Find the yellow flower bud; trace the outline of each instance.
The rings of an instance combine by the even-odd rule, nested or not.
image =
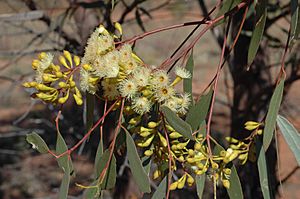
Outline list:
[[[38,68],[39,68],[40,62],[40,61],[35,59],[35,60],[32,61],[32,69],[35,70]]]
[[[25,82],[22,84],[24,86],[22,87],[29,88],[31,87],[29,82]]]
[[[46,86],[47,85],[41,84],[37,84],[36,87],[37,90],[44,91],[51,91],[56,90],[54,88]]]
[[[192,186],[194,183],[194,178],[190,175],[188,175],[187,182],[188,186]]]
[[[95,84],[96,84],[99,79],[98,77],[89,77],[88,81],[90,82],[88,83]]]
[[[77,67],[80,63],[80,58],[78,56],[74,56],[75,67],[76,65]]]
[[[69,51],[64,50],[63,53],[64,55],[67,59],[71,66],[72,67],[73,66],[72,57]]]
[[[176,181],[177,182],[173,182],[170,186],[170,190],[175,190],[177,187],[178,186],[178,182]]]
[[[147,137],[153,133],[148,131],[147,131],[143,131],[138,134],[143,137]]]
[[[177,189],[178,187],[178,189],[182,189],[184,187],[186,180],[187,176],[185,173],[178,181]]]
[[[183,136],[179,133],[175,131],[173,131],[173,132],[169,134],[170,138],[175,139],[182,137]]]
[[[70,69],[70,68],[66,62],[66,61],[65,57],[61,56],[59,56],[59,62],[65,67],[69,69]]]
[[[74,99],[77,105],[79,105],[79,106],[83,104],[83,101],[81,97],[75,94],[73,94]]]
[[[38,56],[38,57],[40,60],[46,58],[47,54],[45,52],[41,52]]]
[[[137,144],[139,147],[147,147],[152,143],[154,136],[155,135],[152,136],[145,141]]]
[[[233,143],[235,144],[239,142],[240,141],[236,139],[231,137],[225,137],[225,138],[228,142]]]
[[[68,88],[67,93],[65,96],[58,99],[58,103],[63,104],[66,102],[69,96],[70,88],[69,90]]]
[[[174,152],[175,151],[177,150],[177,145],[172,145],[171,148]]]
[[[195,154],[194,150],[190,149],[188,151],[188,155],[190,156],[194,156]]]
[[[230,187],[230,183],[229,180],[225,179],[223,179],[222,182],[223,186],[227,189],[231,188]]]
[[[159,170],[155,170],[153,174],[153,179],[156,179],[161,176],[161,171]]]
[[[178,157],[178,161],[180,162],[184,162],[184,157],[182,155]]]
[[[195,143],[194,148],[196,151],[200,151],[202,147],[200,143]]]
[[[79,98],[83,98],[82,97],[81,93],[77,87],[75,87],[75,93]]]
[[[187,159],[186,157],[186,161],[191,164],[193,164],[195,162],[195,158],[188,157]]]
[[[259,127],[259,126],[262,124],[257,122],[251,121],[249,121],[245,123],[245,129],[250,130],[250,131],[255,129]]]
[[[262,129],[258,130],[257,133],[258,135],[262,135],[263,131]]]
[[[165,147],[169,146],[168,145],[166,139],[159,133],[158,133],[161,144]]]
[[[196,164],[198,165],[197,166],[200,170],[204,168],[204,165],[200,162]]]
[[[174,130],[175,132],[174,128],[169,125],[166,125],[166,127],[168,130],[173,132]]]
[[[148,128],[154,129],[154,128],[158,126],[159,123],[155,122],[149,122],[148,124]]]
[[[115,29],[119,31],[118,32],[120,33],[121,36],[123,34],[122,27],[120,23],[116,22],[114,24]]]
[[[68,88],[70,86],[64,82],[59,82],[58,85],[60,88]]]
[[[92,70],[92,69],[91,65],[87,64],[85,64],[81,67],[85,70],[88,71]]]
[[[56,77],[61,78],[63,77],[63,73],[60,71],[56,71],[58,72],[55,72]]]
[[[216,170],[220,167],[219,166],[217,163],[213,162],[212,161],[211,167],[212,165],[212,169]]]
[[[144,153],[144,155],[149,157],[150,156],[153,154],[153,150],[146,150]]]
[[[231,169],[227,168],[224,168],[223,171],[226,175],[231,175]]]

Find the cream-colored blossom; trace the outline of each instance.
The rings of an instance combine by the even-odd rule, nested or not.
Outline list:
[[[151,106],[151,102],[145,97],[138,97],[133,100],[133,110],[137,113],[141,115],[150,111]]]
[[[132,74],[134,80],[137,84],[137,86],[142,87],[144,87],[148,85],[149,84],[149,80],[151,72],[151,70],[147,68],[143,67],[139,67],[133,72],[133,76]]]
[[[178,113],[183,114],[183,115],[186,114],[188,109],[191,102],[191,97],[189,93],[185,93],[183,94],[182,94],[180,98],[177,98],[178,104]]]
[[[191,78],[191,73],[184,68],[182,67],[175,67],[175,74],[180,77],[180,78],[185,79]]]
[[[101,84],[104,92],[104,97],[110,100],[113,100],[119,97],[120,95],[119,91],[117,89],[117,85],[113,83],[108,82],[104,80],[103,80]]]
[[[157,87],[154,91],[155,98],[158,102],[162,102],[169,99],[170,98],[174,96],[175,92],[174,88],[169,86],[165,86],[161,87]]]
[[[120,92],[123,97],[126,97],[131,98],[135,95],[137,91],[137,87],[135,82],[132,80],[126,79],[120,82],[118,87]]]
[[[160,70],[156,71],[152,74],[151,82],[150,80],[152,87],[156,88],[154,87],[164,87],[168,85],[169,83],[169,77],[166,71]]]

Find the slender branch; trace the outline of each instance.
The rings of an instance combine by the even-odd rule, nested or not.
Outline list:
[[[229,20],[227,28],[226,33],[224,36],[224,38],[222,50],[218,67],[217,69],[216,78],[215,82],[214,82],[212,99],[210,108],[209,113],[207,124],[207,129],[206,138],[208,147],[208,151],[210,158],[212,154],[212,152],[210,144],[210,138],[211,130],[210,132],[212,117],[213,109],[216,96],[218,84],[218,81],[220,76],[222,64],[224,57],[226,46],[227,38],[229,30],[230,25],[230,21]]]

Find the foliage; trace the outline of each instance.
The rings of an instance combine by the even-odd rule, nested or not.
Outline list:
[[[228,141],[227,149],[220,145],[212,135],[210,129],[212,116],[220,73],[225,55],[225,49],[228,35],[225,34],[220,62],[216,75],[211,84],[207,88],[208,92],[202,94],[199,100],[193,103],[192,91],[192,81],[194,64],[192,50],[197,42],[206,31],[224,21],[226,29],[230,27],[230,20],[225,20],[240,10],[244,11],[246,16],[249,7],[255,5],[250,1],[224,1],[216,18],[212,20],[205,19],[201,22],[190,23],[183,26],[205,23],[204,31],[195,38],[190,45],[182,49],[182,53],[172,57],[159,66],[151,66],[143,61],[133,49],[133,43],[151,33],[146,33],[128,40],[122,40],[123,29],[119,23],[114,23],[115,33],[109,31],[102,25],[96,28],[88,40],[83,58],[76,56],[65,50],[55,63],[53,54],[42,52],[31,64],[36,73],[34,81],[24,83],[23,87],[35,89],[33,97],[54,105],[62,110],[63,106],[72,96],[77,105],[81,106],[84,101],[84,92],[87,97],[86,103],[93,104],[93,97],[103,101],[106,107],[103,116],[94,124],[92,110],[88,111],[88,126],[86,134],[76,145],[69,150],[59,130],[59,113],[56,120],[57,134],[57,141],[56,152],[51,151],[41,137],[34,133],[27,136],[27,141],[41,153],[49,153],[57,159],[58,163],[64,174],[59,195],[60,198],[67,198],[68,187],[73,170],[71,158],[71,154],[88,138],[95,128],[102,125],[108,114],[113,112],[119,117],[114,121],[116,125],[109,147],[103,151],[103,138],[101,134],[95,162],[95,178],[90,186],[78,185],[89,192],[85,196],[96,198],[100,196],[102,190],[111,189],[116,185],[116,161],[115,154],[118,148],[125,147],[122,143],[117,142],[118,136],[125,132],[126,141],[126,154],[133,177],[141,192],[151,193],[151,179],[160,181],[159,186],[153,194],[153,198],[169,198],[171,191],[196,185],[198,194],[201,198],[205,185],[206,176],[213,183],[215,188],[220,185],[227,189],[230,198],[243,198],[242,187],[235,166],[238,163],[243,166],[248,160],[257,164],[259,172],[262,191],[265,198],[271,198],[267,164],[265,154],[271,142],[274,132],[276,121],[298,160],[299,147],[293,138],[298,139],[296,131],[292,125],[280,116],[277,117],[283,95],[285,75],[284,58],[273,95],[271,99],[269,109],[264,120],[260,121],[246,121],[245,128],[249,135],[245,139],[241,140],[231,137],[224,138]],[[267,18],[267,6],[265,2],[255,4],[257,17],[256,24],[252,34],[247,62],[250,66],[254,59],[262,39]],[[293,39],[298,37],[297,7],[292,3],[294,12],[292,18]],[[145,168],[142,160],[148,159],[155,170],[150,174]],[[174,79],[169,73],[180,58],[186,66],[176,66],[174,72]],[[138,22],[144,30],[138,8],[136,12]],[[184,93],[179,92],[177,85],[183,81]],[[166,28],[151,32],[152,34],[175,27],[171,26]],[[287,42],[284,54],[286,54],[290,42]],[[185,58],[190,54],[187,62]]]

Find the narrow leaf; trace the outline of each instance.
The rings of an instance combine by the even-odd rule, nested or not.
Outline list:
[[[194,140],[194,138],[192,135],[192,130],[191,126],[175,114],[172,110],[165,106],[162,106],[161,109],[164,114],[165,117],[168,122],[176,131],[184,136],[189,139]]]
[[[281,132],[287,143],[294,155],[296,159],[299,166],[300,166],[300,135],[298,131],[296,129],[287,119],[280,115],[278,115],[277,118],[277,124],[279,127]]]
[[[197,130],[200,125],[205,119],[209,109],[213,92],[212,88],[207,94],[202,96],[198,102],[190,108],[189,112],[187,113],[186,122],[190,124],[192,128],[193,131]]]
[[[243,1],[241,0],[224,0],[222,3],[221,7],[217,15],[217,17],[221,16],[228,12],[237,5],[241,2]]]
[[[95,179],[100,175],[99,171],[98,167],[99,169],[99,165],[102,160],[101,157],[103,154],[103,140],[101,139],[100,138],[99,143],[97,149],[95,159],[94,168],[95,172],[94,170]]]
[[[263,36],[265,26],[267,15],[267,11],[266,2],[264,1],[259,2],[261,3],[257,3],[256,8],[257,14],[257,18],[254,30],[253,31],[252,36],[250,42],[248,54],[248,68],[249,68],[253,61],[256,55],[260,45],[259,45],[261,40]]]
[[[192,84],[193,75],[194,63],[193,56],[193,52],[192,52],[188,60],[185,68],[187,68],[185,69],[191,73],[191,78],[187,79],[184,79],[183,82],[183,89],[185,93],[189,93],[190,94],[191,102],[194,102],[193,101]],[[192,106],[193,103],[192,103],[191,103]]]
[[[126,136],[127,154],[129,162],[129,167],[130,165],[131,172],[136,183],[139,187],[139,188],[142,192],[151,193],[150,184],[149,178],[145,171],[143,167],[140,159],[138,155],[137,150],[135,146],[135,144],[131,136],[128,132],[126,132]]]
[[[160,183],[158,187],[154,193],[152,197],[152,199],[165,199],[167,191],[168,183],[167,184],[168,179],[167,181],[168,176],[165,176],[165,177]]]
[[[231,173],[229,181],[230,183],[230,187],[231,188],[227,189],[228,194],[230,197],[230,199],[242,199],[243,197],[242,187],[241,185],[237,171],[234,165],[232,163],[231,169]]]
[[[33,132],[34,133],[29,133],[31,134],[26,135],[26,141],[32,145],[32,148],[37,150],[38,152],[42,153],[46,153],[50,150],[49,149],[46,143],[45,142],[37,133]]]
[[[279,110],[282,98],[284,86],[284,79],[282,79],[278,85],[276,87],[271,99],[270,104],[266,118],[265,123],[264,131],[263,136],[263,146],[265,151],[267,151],[272,139],[274,130],[275,128],[277,115]]]
[[[259,175],[261,188],[263,195],[264,199],[271,199],[271,193],[269,187],[269,181],[267,165],[265,154],[265,152],[263,148],[261,143],[258,141],[256,142],[258,158],[257,160]]]
[[[61,154],[67,151],[68,149],[68,148],[60,132],[57,132],[56,150],[56,152],[57,154]],[[66,154],[61,157],[57,159],[58,164],[61,169],[67,174],[70,174],[70,169],[69,165],[68,154]]]
[[[298,0],[291,0],[291,5],[290,3],[291,9],[291,29],[290,27],[291,31],[291,40],[292,40],[296,37],[298,37],[297,28],[297,27],[299,24],[299,7]]]
[[[64,174],[59,190],[59,197],[57,198],[62,199],[67,199],[69,187],[70,181],[70,174],[68,173],[64,173]]]
[[[112,158],[106,171],[105,176],[102,182],[101,187],[101,188],[106,189],[110,189],[114,187],[116,182],[116,174],[117,176],[116,169],[116,160],[114,155],[113,153]],[[108,161],[109,161],[110,151],[107,149],[101,156],[99,159],[100,160],[95,169],[96,169],[96,173],[97,179],[105,167]]]
[[[139,26],[142,30],[143,32],[147,32],[146,31],[143,21],[142,21],[139,9],[136,9],[135,13],[136,21]]]
[[[199,176],[198,174],[196,177],[196,184],[197,194],[199,199],[202,199],[204,189],[205,185],[205,181],[206,175],[204,174]]]

